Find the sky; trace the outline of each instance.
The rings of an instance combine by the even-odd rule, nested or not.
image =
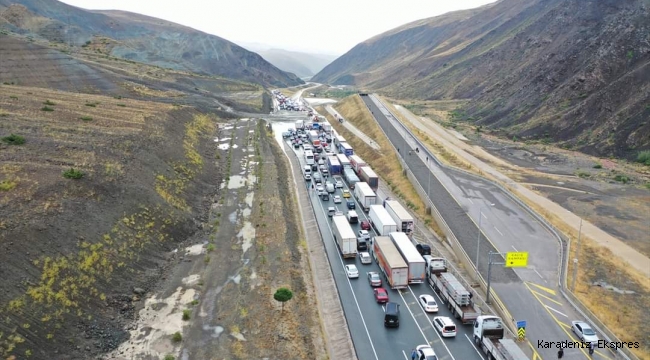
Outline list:
[[[413,21],[443,14],[451,11],[473,8],[493,2],[496,0],[339,0],[310,1],[284,0],[126,0],[62,0],[65,3],[86,9],[99,10],[124,10],[167,20],[215,35],[243,46],[254,44],[263,44],[269,47],[295,51],[336,55],[341,55],[360,43],[374,36]]]

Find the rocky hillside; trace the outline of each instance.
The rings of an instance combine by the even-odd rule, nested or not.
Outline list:
[[[650,148],[650,16],[647,0],[502,0],[477,9],[456,12],[408,24],[363,42],[322,70],[311,80],[334,84],[351,84],[399,98],[424,99],[471,99],[467,104],[453,114],[456,118],[472,121],[477,125],[501,129],[503,136],[544,140],[600,156],[635,157],[639,151]]]
[[[90,11],[71,6],[54,0],[0,0],[0,27],[7,31],[67,44],[80,46],[100,42],[107,44],[103,53],[127,59],[179,70],[185,70],[208,75],[217,75],[229,78],[259,83],[266,86],[281,87],[296,85],[303,83],[297,76],[283,71],[270,64],[260,56],[222,38],[166,21],[137,14],[119,11]]]

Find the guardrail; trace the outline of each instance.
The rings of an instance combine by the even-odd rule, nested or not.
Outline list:
[[[589,320],[593,327],[604,336],[607,341],[621,341],[603,322],[566,288],[566,273],[568,269],[568,256],[570,248],[570,240],[562,232],[513,194],[511,190],[497,182],[456,167],[451,167],[444,164],[433,154],[427,149],[426,145],[421,142],[378,98],[373,95],[369,95],[377,105],[382,107],[419,146],[438,166],[451,171],[457,171],[483,181],[487,181],[498,188],[550,231],[556,238],[560,244],[561,260],[558,266],[558,286],[562,295],[580,315]],[[465,260],[473,264],[455,236],[449,236],[447,231],[452,232],[427,195],[423,197],[431,204],[432,216],[434,211],[441,220],[440,224],[444,224],[443,231],[450,241],[450,246],[453,242]],[[614,354],[618,357],[628,360],[640,360],[637,356],[631,352],[629,348],[621,348]],[[515,325],[514,320],[496,295],[495,297],[500,309],[506,314],[505,318],[511,319],[513,328],[509,330],[514,331]],[[485,291],[487,286],[482,276],[477,271],[477,277]],[[411,173],[410,180],[415,183],[424,191],[422,187]],[[403,168],[408,169],[400,154],[399,158]],[[468,267],[476,269],[473,265]],[[423,194],[418,190],[421,196]],[[495,295],[493,291],[490,292]]]

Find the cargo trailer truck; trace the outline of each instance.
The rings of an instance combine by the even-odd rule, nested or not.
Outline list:
[[[393,232],[388,235],[408,265],[409,269],[409,284],[417,284],[425,282],[426,278],[426,263],[423,257],[419,253],[409,238],[403,232]]]
[[[346,156],[352,156],[354,153],[352,146],[350,145],[346,142],[343,142],[338,145],[339,151],[341,153],[345,155]]]
[[[487,315],[485,316],[478,316],[474,325],[473,336],[476,346],[481,349],[487,355],[489,359],[502,360],[530,360],[520,348],[519,348],[514,340],[504,338],[505,330],[502,319],[496,316]]]
[[[336,215],[332,217],[334,239],[337,244],[344,259],[345,258],[352,258],[356,257],[357,251],[357,238],[345,215]]]
[[[328,156],[327,161],[328,161],[328,165],[329,173],[332,175],[337,175],[341,174],[341,165],[336,156]]]
[[[350,162],[347,156],[343,154],[338,154],[336,155],[341,165],[342,169],[351,168]]]
[[[370,206],[376,204],[377,197],[375,193],[366,183],[362,182],[357,182],[354,189],[354,196],[358,201],[363,210],[367,212]]]
[[[349,156],[350,165],[357,174],[358,175],[361,168],[362,167],[367,166],[367,163],[363,160],[357,155],[351,155],[353,156]]]
[[[397,225],[397,231],[404,232],[409,236],[413,234],[414,228],[414,218],[410,214],[398,201],[394,200],[387,200],[383,203],[385,208]]]
[[[389,286],[393,289],[399,289],[408,287],[408,266],[389,237],[383,236],[378,236],[373,238],[372,255],[385,277]]]
[[[354,189],[356,185],[360,180],[359,179],[351,168],[343,168],[342,166],[343,176],[348,185],[351,189]]]
[[[388,236],[392,232],[397,232],[397,226],[386,210],[380,205],[371,205],[369,210],[369,214],[368,216],[371,224],[377,232],[382,236]]]
[[[300,120],[295,122],[295,126],[296,130],[303,130],[304,128],[304,121]]]
[[[439,260],[434,268],[431,262],[427,272],[427,279],[429,283],[447,306],[451,310],[452,314],[464,324],[470,324],[474,322],[479,315],[475,309],[469,293],[466,289],[455,276],[447,271],[447,267],[440,266]]]
[[[360,169],[359,173],[359,177],[361,181],[368,183],[369,186],[375,191],[377,191],[378,187],[379,179],[376,173],[368,166],[365,166]]]

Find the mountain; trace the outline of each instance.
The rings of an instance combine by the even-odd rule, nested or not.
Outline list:
[[[395,97],[417,99],[469,99],[468,104],[455,113],[459,118],[472,121],[481,126],[502,129],[504,136],[546,140],[595,155],[632,158],[641,150],[650,148],[650,60],[650,34],[648,0],[503,0],[475,9],[455,12],[407,24],[361,43],[326,67],[312,78],[313,82],[354,85]]]
[[[9,31],[57,42],[80,46],[101,43],[106,45],[98,51],[114,56],[173,69],[191,71],[201,74],[214,75],[257,83],[267,86],[280,87],[296,85],[303,83],[297,76],[283,71],[272,65],[258,55],[222,38],[164,20],[122,11],[94,11],[86,10],[51,0],[0,0],[0,26]]]
[[[275,66],[284,71],[293,73],[302,78],[305,77],[310,77],[322,70],[327,65],[337,58],[338,56],[322,54],[315,54],[300,52],[290,51],[279,49],[270,49],[257,51],[262,57]]]

